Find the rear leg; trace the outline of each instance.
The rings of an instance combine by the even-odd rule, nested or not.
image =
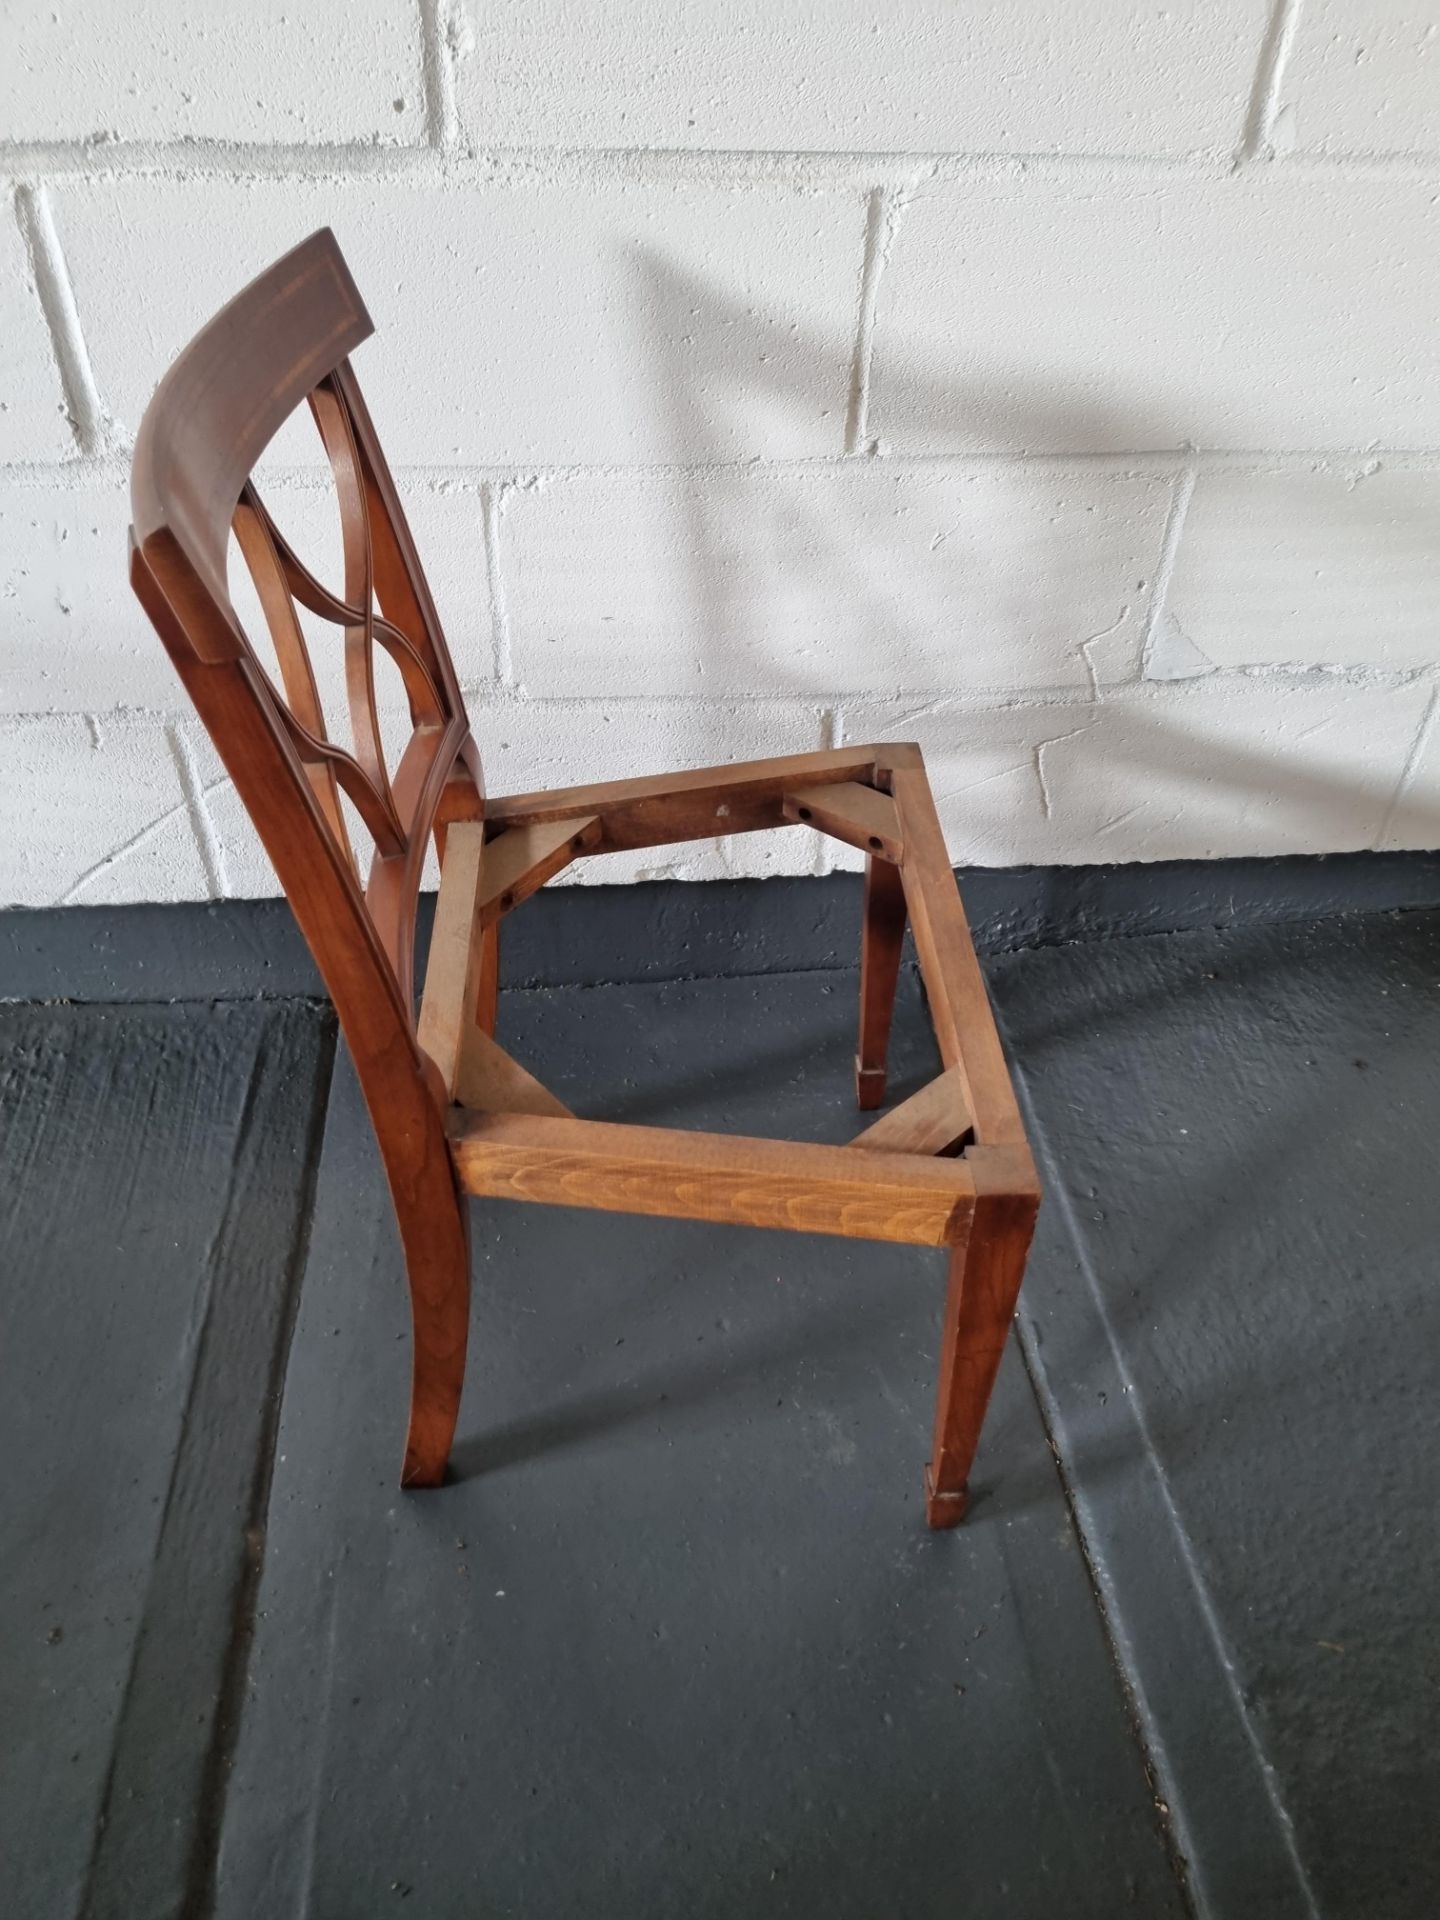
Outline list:
[[[418,1180],[403,1185],[392,1176],[391,1185],[405,1253],[412,1312],[412,1394],[402,1479],[403,1487],[435,1487],[443,1482],[454,1436],[464,1379],[469,1323],[470,1268],[467,1202],[456,1187],[442,1136],[438,1156],[431,1152]]]
[[[857,1105],[863,1110],[875,1109],[884,1102],[887,1078],[887,1055],[906,921],[905,897],[899,867],[873,853],[867,856],[862,931],[859,1030],[855,1068]]]

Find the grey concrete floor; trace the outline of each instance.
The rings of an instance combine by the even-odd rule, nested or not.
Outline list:
[[[452,1484],[424,1497],[395,1491],[407,1374],[404,1282],[373,1143],[331,1020],[273,917],[24,920],[0,960],[34,998],[1,1006],[0,1429],[12,1467],[0,1511],[0,1849],[7,1911],[21,1916],[704,1915],[1428,1916],[1437,1908],[1436,1287],[1440,912],[1335,916],[1071,942],[987,961],[1042,1160],[1047,1205],[962,1530],[927,1535],[920,1500],[944,1259],[912,1249],[508,1206],[476,1206],[473,1352]],[[580,1112],[840,1141],[851,1134],[852,892],[839,882],[744,890],[716,944],[682,938],[684,977],[582,982],[603,900],[527,908],[578,941],[573,970],[503,996],[505,1039]],[[891,1079],[898,1098],[936,1068],[916,981],[904,981]],[[793,941],[771,919],[809,902]]]

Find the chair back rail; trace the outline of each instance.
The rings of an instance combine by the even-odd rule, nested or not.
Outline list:
[[[357,1060],[379,1047],[421,1065],[414,1016],[413,948],[416,907],[427,845],[451,820],[484,818],[483,782],[454,667],[402,507],[348,357],[374,330],[332,233],[324,228],[285,255],[230,302],[182,352],[158,386],[139,430],[132,470],[131,579],[263,841],[326,981]],[[269,515],[253,478],[254,467],[282,424],[308,404],[330,465],[339,511],[343,580],[324,584],[301,560]],[[351,737],[345,746],[329,738],[299,608],[339,632]],[[410,713],[411,732],[393,767],[382,744],[373,670],[377,643],[399,671]],[[232,538],[254,585],[279,671],[278,685],[251,645],[233,604],[229,580]],[[363,885],[342,806],[343,794],[374,844]]]

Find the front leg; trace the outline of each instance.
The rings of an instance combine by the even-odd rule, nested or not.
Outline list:
[[[969,1476],[1017,1300],[1040,1201],[1031,1161],[1024,1147],[973,1149],[965,1156],[976,1172],[976,1204],[967,1239],[952,1249],[942,1335],[932,1457],[926,1472],[927,1521],[932,1530],[956,1526],[966,1513]]]

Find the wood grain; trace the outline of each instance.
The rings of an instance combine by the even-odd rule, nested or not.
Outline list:
[[[869,778],[876,749],[855,747],[664,775],[489,799],[488,816],[494,822],[512,826],[598,813],[603,825],[596,852],[627,850],[699,838],[786,826],[783,799],[788,787]]]
[[[950,1244],[965,1231],[973,1201],[973,1178],[963,1161],[931,1161],[900,1154],[856,1155],[850,1149],[576,1120],[456,1115],[451,1124],[451,1149],[462,1186],[471,1194],[659,1216],[735,1223],[928,1245]]]
[[[573,1119],[572,1111],[476,1023],[471,1023],[463,1036],[457,1079],[456,1101],[464,1111],[487,1114],[510,1112]]]
[[[474,1024],[480,988],[481,952],[475,930],[485,844],[482,824],[457,822],[448,829],[418,1028],[419,1045],[437,1068],[448,1098],[455,1099],[463,1041],[467,1028]]]
[[[899,767],[891,776],[907,854],[901,877],[942,1061],[962,1071],[977,1142],[988,1145],[1024,1141],[1024,1131],[986,988],[977,959],[927,779],[922,767]]]
[[[872,853],[867,855],[862,915],[859,1021],[855,1065],[856,1100],[861,1111],[871,1111],[883,1104],[887,1085],[888,1046],[902,955],[906,920],[906,895],[899,868]]]
[[[938,1530],[957,1525],[967,1510],[969,1476],[1014,1312],[1039,1205],[1039,1190],[1029,1152],[1023,1145],[972,1149],[965,1155],[977,1185],[975,1207],[967,1239],[952,1250],[941,1336],[939,1373],[932,1453],[926,1476],[927,1522]]]
[[[811,826],[862,851],[877,854],[889,862],[902,863],[903,845],[897,812],[891,796],[857,782],[851,781],[789,790],[782,801],[784,817]]]
[[[261,837],[334,1001],[371,1117],[398,1221],[410,1288],[414,1366],[403,1484],[437,1485],[444,1475],[463,1384],[469,1317],[468,1213],[460,1191],[554,1204],[954,1247],[928,1508],[933,1525],[956,1519],[1025,1255],[1036,1194],[1005,1062],[918,750],[912,743],[862,746],[488,800],[457,677],[390,471],[347,357],[372,328],[338,247],[327,229],[278,260],[204,327],[163,378],[139,428],[132,470],[131,581]],[[878,1106],[908,910],[947,1074],[845,1148],[582,1122],[495,1041],[500,920],[575,857],[804,823],[866,850],[857,1078],[860,1106]],[[265,513],[250,471],[287,416],[308,401],[328,455],[340,515],[344,578],[337,589],[312,575]],[[297,606],[342,632],[352,749],[329,740]],[[281,668],[277,686],[254,653],[228,594],[231,527],[254,577]],[[380,645],[404,682],[412,728],[392,769],[379,726],[373,655]],[[433,839],[442,877],[419,1023],[411,985],[420,876]],[[345,794],[375,842],[363,891],[339,799]],[[972,1121],[976,1144],[960,1159],[949,1156]]]
[[[203,328],[162,379],[140,425],[132,465],[131,581],[259,833],[333,998],[371,1115],[397,1215],[409,1279],[414,1337],[411,1413],[402,1478],[406,1484],[436,1484],[443,1476],[463,1383],[469,1296],[467,1217],[456,1188],[442,1122],[443,1088],[418,1040],[410,988],[415,908],[427,839],[450,836],[455,819],[483,817],[483,786],[452,663],[398,496],[346,357],[373,329],[332,233],[322,229],[275,263]],[[341,510],[346,578],[339,594],[321,588],[279,547],[250,481],[253,465],[285,419],[309,400],[321,416]],[[312,732],[319,713],[298,623],[279,605],[282,586],[344,632],[352,730],[361,758]],[[230,599],[227,569],[232,522],[260,584],[263,607],[279,634],[286,699],[256,657]],[[405,673],[414,730],[392,778],[380,759],[369,652],[378,639]],[[336,784],[350,795],[377,842],[364,892],[331,798]]]
[[[481,925],[490,925],[536,892],[582,852],[594,847],[600,839],[600,821],[595,815],[509,827],[487,842],[477,906]]]
[[[964,1079],[957,1069],[949,1069],[849,1142],[850,1149],[938,1155],[949,1154],[963,1145],[974,1129],[965,1096]]]
[[[482,927],[478,935],[479,955],[478,975],[474,1015],[476,1023],[484,1032],[493,1035],[497,1026],[500,971],[500,921],[494,921]]]
[[[410,1287],[413,1332],[411,1409],[402,1472],[404,1486],[435,1486],[442,1481],[459,1407],[469,1329],[468,1215],[458,1196],[439,1106],[428,1085],[410,1014],[342,849],[331,835],[308,783],[296,772],[283,731],[265,703],[229,673],[201,664],[177,647],[171,655],[189,694],[254,820],[333,998],[373,1123],[396,1213]],[[176,616],[138,555],[134,587],[162,636]],[[295,810],[312,810],[310,831],[301,831]]]

